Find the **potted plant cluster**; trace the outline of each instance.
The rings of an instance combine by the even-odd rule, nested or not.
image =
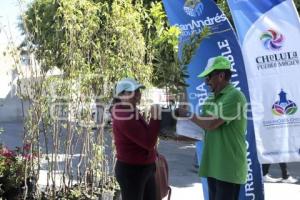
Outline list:
[[[7,199],[12,200],[17,199],[21,199],[26,189],[28,193],[33,193],[35,185],[34,183],[34,179],[29,176],[29,169],[27,164],[29,160],[35,159],[33,154],[29,153],[29,144],[22,147],[24,148],[16,147],[13,151],[4,146],[0,144],[0,197],[3,199]],[[27,196],[30,198],[30,195]]]

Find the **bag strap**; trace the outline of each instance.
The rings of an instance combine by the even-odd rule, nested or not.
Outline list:
[[[168,186],[168,196],[167,194],[168,198],[167,200],[170,200],[171,198],[172,190],[170,186]],[[156,156],[158,160],[159,155],[162,155],[160,154],[159,153],[157,147],[155,148],[156,152]],[[168,164],[166,165],[167,171],[169,171]],[[169,174],[168,175],[169,177]]]
[[[172,199],[171,198],[171,196],[172,190],[170,186],[168,186],[168,191],[169,189],[168,196],[168,200]]]

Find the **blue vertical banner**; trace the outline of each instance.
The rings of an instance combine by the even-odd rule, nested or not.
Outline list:
[[[229,5],[238,34],[245,63],[249,89],[252,110],[258,157],[261,163],[300,162],[300,113],[299,109],[300,101],[299,78],[300,70],[300,40],[295,38],[300,38],[300,23],[296,8],[292,0],[253,0],[249,1],[237,0],[228,0]]]
[[[189,78],[186,79],[186,83],[190,86],[187,87],[188,101],[193,107],[193,112],[200,114],[201,112],[201,106],[203,105],[209,94],[209,89],[203,80],[196,77],[204,70],[209,58],[222,55],[228,58],[231,63],[232,76],[231,83],[237,88],[243,91],[249,101],[249,93],[244,64],[240,47],[232,28],[226,16],[217,6],[212,0],[163,0],[163,2],[169,21],[172,26],[176,26],[181,29],[180,42],[180,46],[181,48],[189,39],[192,35],[201,33],[205,26],[209,28],[212,33],[201,42],[192,59],[188,67],[188,72]],[[264,198],[261,170],[257,157],[255,138],[252,120],[248,120],[247,137],[247,150],[248,172],[247,182],[241,190],[240,199],[245,199],[249,200],[256,199],[263,200]],[[249,119],[252,119],[251,113],[248,113]]]

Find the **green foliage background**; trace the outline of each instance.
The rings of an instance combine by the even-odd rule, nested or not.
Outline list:
[[[113,94],[104,89],[113,91],[113,86],[117,80],[123,77],[130,76],[135,78],[147,85],[152,85],[160,87],[169,87],[173,92],[185,86],[184,79],[186,76],[184,65],[177,60],[178,44],[177,38],[180,33],[179,29],[173,27],[169,27],[164,9],[161,1],[148,0],[40,0],[34,0],[25,14],[25,23],[23,26],[24,34],[27,30],[27,40],[36,57],[39,61],[43,70],[47,71],[55,66],[63,70],[65,75],[69,77],[90,74],[88,79],[86,75],[83,79],[90,85],[94,94],[103,94],[111,96]],[[226,0],[216,0],[216,2],[232,22],[231,16]],[[295,0],[296,8],[300,9],[300,0]],[[101,86],[106,83],[106,88]]]
[[[140,11],[143,7],[140,1],[134,5],[128,0],[103,1],[81,0],[61,0],[57,1],[49,0],[35,0],[30,6],[25,14],[23,27],[26,27],[24,32],[27,37],[26,45],[30,45],[30,50],[34,53],[42,68],[45,72],[56,67],[63,71],[65,77],[76,78],[80,78],[86,85],[90,85],[94,94],[98,95],[103,94],[111,96],[111,94],[106,94],[103,87],[106,82],[109,91],[113,89],[113,84],[122,77],[131,76],[147,84],[150,79],[152,71],[151,67],[145,57],[148,50],[145,41],[143,34],[143,16]]]

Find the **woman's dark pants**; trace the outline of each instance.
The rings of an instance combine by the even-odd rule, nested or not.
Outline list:
[[[116,178],[121,188],[122,200],[156,200],[155,173],[156,169],[155,164],[143,165],[133,165],[129,164],[119,161],[117,161],[115,170]]]

